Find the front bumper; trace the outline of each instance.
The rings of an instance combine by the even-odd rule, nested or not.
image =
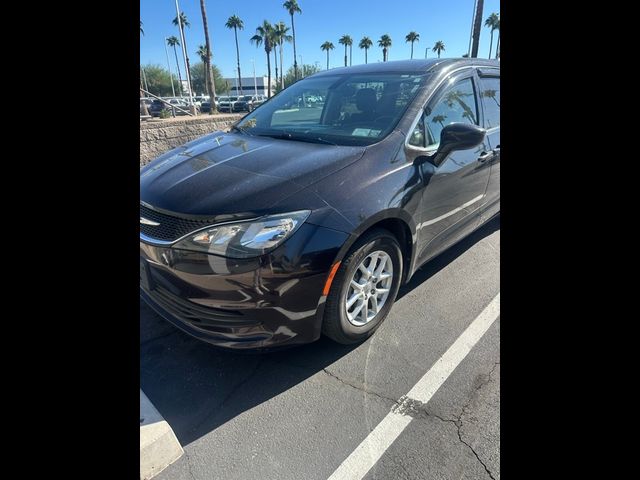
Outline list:
[[[218,256],[156,246],[140,241],[140,253],[145,272],[141,271],[141,297],[164,318],[195,337],[217,346],[234,349],[262,349],[313,342],[319,338],[325,297],[321,294],[330,269],[349,234],[309,224],[303,224],[295,234],[273,252],[254,259],[231,259]]]

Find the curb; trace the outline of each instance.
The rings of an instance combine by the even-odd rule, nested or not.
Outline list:
[[[163,418],[140,388],[140,480],[146,480],[150,479],[159,473],[172,463],[182,456],[184,452],[173,431],[169,425]]]

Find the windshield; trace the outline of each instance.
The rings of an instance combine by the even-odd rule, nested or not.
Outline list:
[[[311,141],[341,145],[369,145],[379,141],[392,131],[424,83],[425,74],[379,73],[358,74],[353,73],[306,78],[292,85],[265,103],[258,109],[244,117],[237,125],[239,130],[249,135],[264,136],[294,140]]]
[[[229,97],[228,101],[237,101],[238,99],[238,97]]]

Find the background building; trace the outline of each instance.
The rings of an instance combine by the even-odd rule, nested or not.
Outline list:
[[[238,78],[225,78],[224,80],[229,83],[230,89],[227,95],[245,95],[262,94],[267,95],[267,91],[268,77],[256,77],[254,82],[254,77],[241,77],[242,89],[241,93],[238,89]],[[274,78],[272,76],[271,87],[271,93],[274,94],[276,83]]]

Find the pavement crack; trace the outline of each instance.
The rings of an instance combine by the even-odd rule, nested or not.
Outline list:
[[[187,451],[184,451],[185,459],[187,463],[188,472],[192,480],[196,480],[196,478],[192,470],[192,466],[190,457]]]
[[[375,396],[383,400],[389,401],[397,405],[399,401],[391,397],[386,396],[380,393],[367,388],[364,386],[358,385],[347,381],[343,379],[327,369],[328,368],[322,368],[323,372],[329,376],[335,379],[343,384],[367,394]]]
[[[454,422],[457,428],[457,434],[460,442],[468,447],[485,470],[491,479],[495,480],[495,478],[490,470],[472,446],[462,438],[462,434],[463,418],[467,412],[468,409],[476,396],[477,392],[490,383],[492,379],[492,376],[500,362],[495,362],[491,370],[487,375],[487,379],[479,384],[476,388],[466,404],[463,407],[455,422]]]

